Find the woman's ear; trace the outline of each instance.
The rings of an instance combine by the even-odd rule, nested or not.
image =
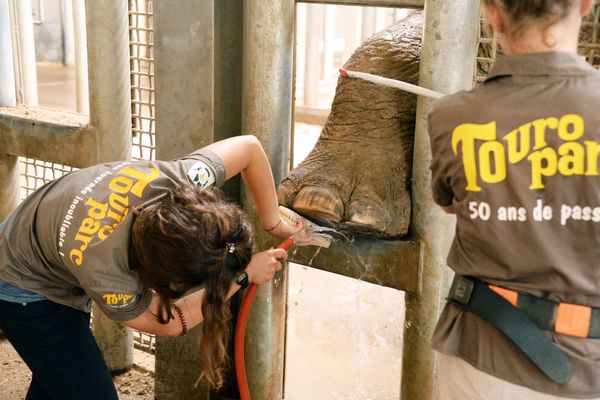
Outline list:
[[[580,7],[580,15],[583,17],[587,16],[591,11],[593,8],[595,1],[596,0],[581,0]]]
[[[501,34],[505,32],[506,27],[505,26],[505,17],[501,11],[495,3],[489,4],[484,4],[484,11],[487,19],[489,23],[496,32]]]

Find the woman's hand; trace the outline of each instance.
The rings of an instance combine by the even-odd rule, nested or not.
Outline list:
[[[262,284],[266,283],[273,279],[276,272],[282,269],[281,261],[286,260],[288,255],[286,250],[277,248],[256,253],[252,255],[252,258],[246,269],[250,283]]]
[[[268,231],[267,232],[282,239],[286,239],[292,236],[295,246],[306,246],[311,244],[313,231],[303,218],[298,218],[295,225],[288,224],[284,219],[280,219],[275,228]]]

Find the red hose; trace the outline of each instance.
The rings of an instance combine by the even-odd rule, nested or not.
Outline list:
[[[235,333],[234,344],[234,351],[235,367],[239,391],[241,400],[251,400],[245,366],[245,360],[244,351],[246,326],[251,306],[257,291],[259,285],[255,284],[250,284],[242,301],[238,315]],[[276,247],[287,250],[293,247],[294,243],[292,238],[288,238]]]

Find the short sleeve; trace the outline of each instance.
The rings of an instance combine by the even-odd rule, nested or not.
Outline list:
[[[454,197],[450,177],[451,165],[454,158],[450,151],[450,133],[445,131],[441,125],[437,123],[435,116],[435,108],[430,113],[428,117],[428,128],[432,158],[430,166],[432,177],[432,196],[435,203],[441,206],[447,206],[452,205]]]
[[[198,187],[203,188],[211,186],[222,187],[225,181],[226,171],[224,164],[220,157],[215,153],[206,149],[200,149],[182,158],[185,160],[196,160],[187,170],[186,175],[190,182]]]
[[[107,317],[113,320],[122,321],[132,320],[142,314],[150,305],[152,298],[152,293],[149,289],[139,293],[123,291],[94,291],[92,292],[88,290],[87,293],[94,301]]]

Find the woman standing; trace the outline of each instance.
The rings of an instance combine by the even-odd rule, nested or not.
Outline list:
[[[578,36],[582,19],[593,8],[593,0],[483,0],[488,20],[497,34],[505,56],[499,57],[485,82],[475,89],[446,97],[436,104],[428,117],[433,159],[431,167],[434,200],[448,212],[457,214],[457,229],[447,263],[457,273],[450,294],[433,336],[433,347],[441,353],[438,374],[439,399],[521,399],[600,398],[600,269],[598,265],[600,236],[600,73],[577,55]]]

